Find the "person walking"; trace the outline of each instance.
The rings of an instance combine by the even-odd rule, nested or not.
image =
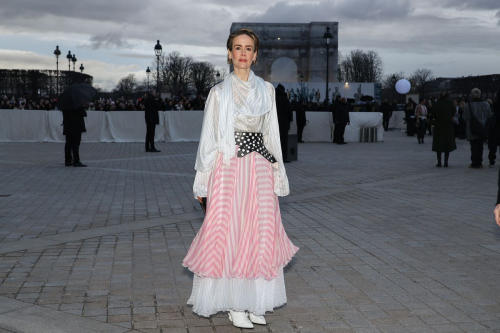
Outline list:
[[[305,109],[301,102],[296,102],[293,103],[294,112],[295,111],[296,112],[297,130],[298,139],[298,143],[304,143],[303,138],[303,132],[305,125],[306,127],[307,122]]]
[[[382,113],[383,117],[383,123],[384,131],[388,131],[389,123],[390,119],[392,116],[392,106],[389,104],[387,99],[385,99],[382,103],[380,107],[380,112]]]
[[[417,135],[418,143],[423,145],[424,141],[426,132],[427,118],[427,110],[426,105],[425,107],[426,102],[425,98],[420,98],[419,103],[416,107],[415,112]]]
[[[469,168],[477,169],[483,167],[482,160],[483,162],[483,144],[486,138],[487,134],[486,121],[493,115],[489,103],[481,100],[481,92],[478,88],[474,88],[471,92],[472,102],[466,103],[465,110],[463,114],[463,117],[466,122],[466,135],[471,147],[471,162]]]
[[[492,106],[493,117],[489,123],[488,130],[489,131],[488,138],[488,148],[489,152],[488,156],[489,162],[489,166],[492,167],[495,165],[496,159],[496,155],[500,146],[500,92],[497,92],[495,100]]]
[[[436,167],[442,167],[442,155],[444,152],[444,167],[448,167],[449,153],[457,149],[453,129],[453,122],[454,108],[453,104],[449,99],[449,94],[447,91],[443,91],[440,95],[438,100],[433,104],[433,115],[434,129],[432,147],[432,151],[436,152],[438,162]]]
[[[416,105],[412,98],[409,98],[408,103],[406,103],[405,108],[405,118],[407,126],[407,136],[414,136],[415,130],[415,124],[416,120],[415,115],[415,111]]]
[[[291,105],[283,85],[278,84],[275,95],[279,127],[280,135],[280,139],[282,152],[284,163],[291,163],[288,159],[288,133],[290,129],[290,124],[293,120],[293,113]]]
[[[280,133],[274,87],[255,75],[250,66],[256,64],[259,48],[259,39],[253,31],[243,28],[232,33],[227,40],[228,62],[235,70],[211,89],[206,104],[201,135],[195,165],[196,175],[193,187],[194,195],[201,203],[206,196],[206,216],[183,261],[183,265],[194,273],[192,293],[187,303],[193,306],[193,312],[208,317],[220,311],[227,311],[234,326],[241,328],[253,328],[253,324],[266,324],[265,313],[285,304],[286,296],[283,269],[299,249],[288,238],[282,223],[278,198],[289,194],[289,184],[281,152]]]
[[[145,96],[147,96],[144,103],[145,105],[145,118],[147,130],[146,134],[145,149],[146,152],[162,152],[155,148],[155,130],[156,126],[160,123],[159,119],[159,115],[158,111],[160,107],[160,103],[154,90],[149,94]]]
[[[433,101],[429,100],[427,102],[426,108],[427,106],[427,121],[426,128],[427,126],[428,135],[432,135],[432,126],[434,125],[433,122]],[[434,101],[434,96],[433,99]]]
[[[346,125],[350,125],[350,119],[349,115],[348,106],[345,98],[338,97],[335,103],[334,112],[333,111],[335,128],[334,129],[334,141],[339,145],[347,144],[344,139],[345,129]]]
[[[82,133],[86,132],[86,128],[84,118],[88,116],[83,106],[79,106],[76,110],[63,110],[63,134],[66,140],[65,145],[65,166],[83,167],[87,167],[87,165],[83,164],[80,159],[79,150],[81,142]]]

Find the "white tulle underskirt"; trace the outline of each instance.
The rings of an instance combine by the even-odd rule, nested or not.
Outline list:
[[[193,306],[193,311],[201,316],[208,317],[220,311],[227,311],[231,310],[252,312],[257,315],[264,315],[266,312],[271,311],[275,308],[285,304],[287,300],[284,281],[283,268],[280,267],[277,278],[267,280],[261,277],[254,279],[228,278],[215,278],[201,277],[195,274],[194,276],[192,293],[187,303]]]

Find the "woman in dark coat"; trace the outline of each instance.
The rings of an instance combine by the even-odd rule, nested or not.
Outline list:
[[[445,157],[444,167],[448,167],[448,163],[449,153],[457,148],[456,146],[453,128],[453,123],[454,107],[452,102],[448,98],[449,95],[447,91],[443,91],[440,95],[438,100],[433,106],[433,118],[434,128],[432,150],[436,152],[438,161],[436,167],[441,167],[441,154],[444,153]]]

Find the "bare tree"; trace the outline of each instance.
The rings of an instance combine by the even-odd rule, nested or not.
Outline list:
[[[187,91],[191,80],[191,65],[194,59],[190,56],[182,56],[179,51],[174,51],[166,55],[160,57],[159,67],[160,77],[160,91],[165,88],[169,90],[172,94],[176,95],[181,91]],[[153,70],[152,72],[153,82],[155,82],[157,78],[157,73]],[[152,63],[153,68],[157,68],[157,59]]]
[[[340,81],[351,82],[376,82],[381,80],[382,78],[383,63],[381,58],[376,51],[369,51],[365,52],[361,50],[354,50],[345,56],[339,54],[339,71],[338,76]]]
[[[138,86],[138,81],[133,73],[128,75],[120,79],[115,89],[116,91],[125,96],[128,96],[134,92]]]
[[[194,85],[198,94],[202,94],[203,92],[207,90],[215,84],[215,79],[216,72],[213,64],[206,62],[193,62],[191,65],[191,77]]]
[[[385,76],[382,80],[382,88],[385,89],[393,89],[395,88],[395,84],[401,79],[404,79],[405,77],[404,73],[401,70],[400,72],[389,74]]]
[[[418,69],[410,75],[410,80],[415,87],[415,89],[421,96],[425,96],[431,89],[434,82],[434,78],[432,70],[428,69]]]

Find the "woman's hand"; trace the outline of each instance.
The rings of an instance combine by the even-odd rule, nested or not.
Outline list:
[[[500,226],[500,204],[499,204],[495,207],[494,211],[496,223]]]
[[[202,202],[202,197],[198,196],[197,197],[198,200],[201,204]]]

